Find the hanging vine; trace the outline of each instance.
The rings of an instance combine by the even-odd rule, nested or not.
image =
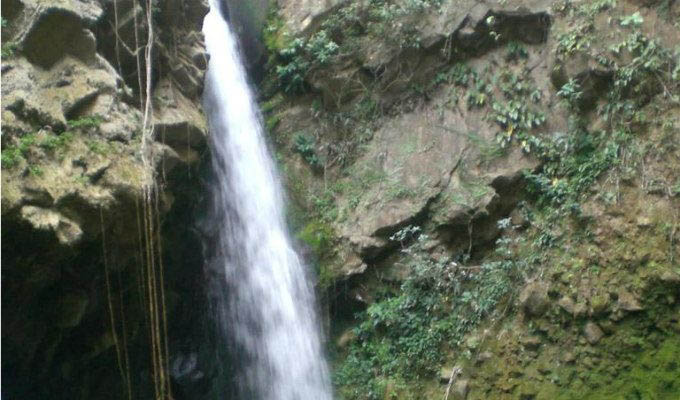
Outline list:
[[[144,19],[139,21],[136,2],[133,7],[134,41],[134,51],[120,38],[118,22],[118,0],[114,0],[113,4],[117,62],[120,70],[119,49],[122,46],[135,57],[136,61],[140,106],[143,114],[140,151],[143,169],[142,174],[141,205],[136,201],[137,224],[139,252],[137,258],[140,268],[137,275],[137,287],[149,338],[154,398],[158,400],[173,399],[169,371],[169,349],[165,291],[165,277],[162,256],[160,215],[159,210],[159,188],[154,167],[154,132],[152,92],[153,70],[152,66],[155,36],[153,15],[158,6],[156,0],[139,0],[144,11]],[[115,312],[112,299],[108,265],[106,259],[103,213],[100,209],[101,216],[105,273],[111,326],[119,369],[126,389],[127,399],[132,400],[129,355],[127,348],[126,325],[122,294],[122,279],[118,276],[119,296],[121,324],[123,334],[122,343],[118,336]],[[146,37],[143,44],[140,25],[146,28]]]

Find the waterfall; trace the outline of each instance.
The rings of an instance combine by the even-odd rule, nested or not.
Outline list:
[[[215,310],[223,324],[224,334],[230,337],[238,354],[237,363],[231,367],[234,371],[238,396],[243,399],[321,400],[331,398],[329,373],[323,354],[313,288],[308,279],[305,267],[291,246],[284,221],[282,188],[263,136],[261,117],[254,102],[240,58],[236,39],[219,11],[219,0],[211,0],[211,9],[204,21],[203,31],[210,59],[206,79],[204,103],[210,126],[213,170],[216,178],[212,190],[213,209],[209,219],[216,242],[210,258],[210,267],[220,269],[220,277],[225,280],[226,294],[215,303]]]

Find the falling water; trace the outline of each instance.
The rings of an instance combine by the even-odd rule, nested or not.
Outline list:
[[[235,38],[219,10],[218,0],[211,0],[211,10],[205,19],[203,30],[210,59],[207,75],[204,102],[211,130],[213,167],[216,178],[213,191],[213,210],[210,222],[215,228],[216,243],[210,264],[223,270],[220,275],[228,284],[227,294],[214,307],[224,323],[224,334],[232,338],[239,357],[235,369],[238,395],[244,399],[318,400],[331,399],[328,370],[323,355],[313,290],[307,277],[305,267],[291,247],[282,214],[283,204],[281,186],[263,136],[261,120],[248,85]]]

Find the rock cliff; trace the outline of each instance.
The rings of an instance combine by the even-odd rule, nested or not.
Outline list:
[[[678,259],[677,116],[678,54],[675,44],[679,35],[676,2],[448,1],[366,1],[306,2],[281,0],[262,34],[269,50],[268,72],[261,85],[265,117],[291,196],[290,220],[317,269],[320,289],[326,293],[327,323],[338,394],[341,398],[539,398],[671,398],[679,393],[676,365],[667,366],[678,338]],[[653,362],[669,368],[648,369]]]
[[[7,0],[2,3],[2,140],[3,394],[12,398],[93,398],[148,397],[153,389],[149,343],[148,299],[144,297],[144,257],[154,239],[142,239],[148,227],[163,238],[157,242],[179,241],[167,248],[150,249],[165,260],[168,323],[173,331],[191,324],[191,302],[202,301],[191,293],[200,289],[201,264],[196,232],[190,232],[193,209],[202,192],[199,180],[206,151],[206,125],[200,101],[207,59],[200,30],[208,2],[165,1],[148,10],[143,2],[121,0],[81,1]],[[147,149],[143,149],[144,102],[152,102],[152,140]],[[170,336],[174,363],[196,349],[178,348],[190,331]],[[154,31],[148,75],[145,56],[149,30],[147,15],[151,15]],[[145,198],[150,192],[156,221],[146,221]],[[146,97],[146,79],[150,79],[151,98]],[[185,375],[197,372],[190,369],[176,376]]]

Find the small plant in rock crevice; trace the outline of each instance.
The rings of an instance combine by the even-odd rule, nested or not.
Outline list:
[[[44,150],[53,155],[61,156],[74,140],[76,132],[80,132],[98,127],[103,121],[102,117],[94,115],[67,121],[68,130],[64,132],[57,134],[50,131],[37,132],[26,134],[16,139],[16,143],[3,147],[1,157],[3,169],[11,169],[19,165],[22,160],[27,159],[31,148],[36,147]],[[103,149],[100,154],[104,153]]]
[[[507,45],[507,51],[505,57],[507,61],[515,61],[528,58],[529,54],[522,44],[516,41],[510,41]]]
[[[299,133],[294,136],[294,149],[296,153],[300,154],[303,158],[310,166],[314,168],[318,168],[322,166],[321,162],[316,154],[314,143],[315,142],[303,133]]]
[[[18,49],[18,44],[14,42],[7,42],[2,44],[1,49],[1,55],[2,59],[6,59],[14,57],[15,54]]]

